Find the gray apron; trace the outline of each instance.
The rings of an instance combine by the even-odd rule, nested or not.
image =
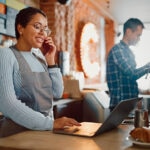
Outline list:
[[[48,70],[46,65],[42,63],[43,67],[45,68],[45,72],[32,72],[29,65],[28,64],[25,59],[20,52],[15,49],[14,47],[10,47],[16,57],[19,64],[19,69],[21,74],[21,78],[22,84],[20,95],[17,95],[18,99],[25,103],[28,106],[34,110],[40,112],[46,116],[51,115],[53,115],[53,108],[52,104],[53,100],[52,85],[52,83],[49,76]],[[27,129],[17,124],[11,120],[7,118],[4,117],[4,118],[0,120],[0,137],[6,136],[23,131]]]

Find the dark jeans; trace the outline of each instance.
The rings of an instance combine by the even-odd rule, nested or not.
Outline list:
[[[14,134],[28,130],[28,129],[15,123],[15,122],[10,119],[4,117],[2,118],[1,116],[0,121],[0,137],[6,137]]]

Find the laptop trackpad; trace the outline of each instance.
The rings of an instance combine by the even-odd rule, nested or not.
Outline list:
[[[66,127],[62,130],[56,130],[53,132],[58,133],[69,134],[83,136],[94,136],[98,129],[100,128],[101,124],[101,123],[86,122],[82,122],[81,125],[81,126]]]

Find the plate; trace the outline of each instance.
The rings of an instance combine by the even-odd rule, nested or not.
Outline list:
[[[147,143],[139,141],[135,139],[130,136],[127,138],[134,144],[138,146],[146,147],[150,147],[150,143]]]

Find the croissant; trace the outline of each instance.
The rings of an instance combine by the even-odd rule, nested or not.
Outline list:
[[[142,142],[145,142],[150,143],[150,129],[145,127],[141,127],[143,128],[135,128],[132,130],[130,132],[131,137]]]

